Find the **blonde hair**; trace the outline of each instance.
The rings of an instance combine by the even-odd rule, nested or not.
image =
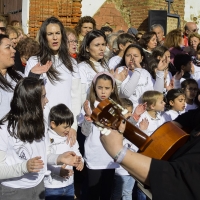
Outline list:
[[[188,43],[190,46],[190,42],[191,38],[195,37],[199,39],[200,41],[200,34],[199,34],[195,32],[196,33],[191,33],[188,38]]]
[[[163,98],[163,94],[160,92],[152,90],[153,91],[147,91],[143,93],[142,97],[142,101],[143,103],[147,103],[147,110],[151,110],[150,107],[151,105],[155,105],[158,99],[158,98],[162,96]]]
[[[180,48],[180,45],[179,47],[181,40],[183,34],[181,29],[175,29],[171,31],[166,35],[165,40],[163,46],[167,47],[168,48],[174,47],[176,48]]]

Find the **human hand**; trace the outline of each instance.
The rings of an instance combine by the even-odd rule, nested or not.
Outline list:
[[[84,163],[82,161],[77,165],[76,170],[81,171],[82,171],[83,167],[84,167]]]
[[[118,67],[114,73],[113,71],[113,74],[114,78],[122,82],[125,80],[128,75],[128,68],[124,67],[122,71],[120,72],[119,73],[119,69]]]
[[[75,167],[81,162],[81,157],[76,155],[75,152],[69,151],[67,152],[66,152],[62,154],[59,155],[57,160],[57,164],[64,164],[72,166],[76,166]]]
[[[170,83],[167,87],[167,84],[166,87],[165,87],[167,91],[168,91],[174,88],[174,81],[175,80],[171,79]]]
[[[47,61],[45,65],[40,65],[40,63],[36,64],[31,70],[32,73],[37,74],[42,74],[47,72],[52,65],[52,61]]]
[[[39,156],[32,158],[27,161],[27,168],[28,172],[32,173],[36,173],[40,171],[42,168],[43,170],[44,165],[43,161],[42,161],[40,156]]]
[[[72,128],[70,128],[67,139],[66,143],[67,141],[67,145],[70,141],[70,147],[72,147],[76,142],[77,135],[76,130],[75,130]]]
[[[142,120],[139,124],[139,128],[142,130],[147,130],[148,126],[149,126],[149,122],[147,118],[146,118],[142,119]]]
[[[66,166],[68,165],[64,164],[63,164],[60,169],[60,176],[64,178],[68,178],[74,174],[72,173],[74,173],[72,169],[66,169]]]
[[[88,117],[90,117],[92,113],[90,107],[89,106],[89,102],[90,101],[86,100],[83,105],[84,111],[85,111],[85,115]]]
[[[169,65],[168,61],[167,56],[163,56],[163,58],[161,58],[158,64],[157,69],[157,70],[162,71],[166,70],[168,67],[168,63]]]
[[[145,104],[139,104],[135,109],[133,114],[137,115],[138,116],[139,116],[145,112],[147,107],[147,102],[143,103]]]

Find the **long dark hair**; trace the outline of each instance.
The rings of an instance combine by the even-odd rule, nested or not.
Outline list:
[[[127,66],[126,65],[125,59],[127,51],[131,48],[137,48],[138,49],[140,53],[143,58],[141,63],[139,64],[143,67],[146,67],[147,63],[146,65],[146,59],[145,54],[143,50],[139,45],[135,44],[130,44],[126,49],[122,58],[121,62],[116,66],[115,70],[119,67],[123,66]]]
[[[93,30],[86,34],[86,35],[83,40],[81,45],[80,50],[78,57],[78,61],[80,62],[84,61],[90,65],[94,71],[98,73],[95,68],[93,62],[90,61],[90,54],[87,50],[87,49],[90,45],[90,44],[95,38],[102,37],[104,38],[105,42],[107,42],[105,34],[102,31],[98,30]],[[100,61],[102,66],[108,69],[109,71],[109,69],[104,58],[103,57]]]
[[[43,22],[41,27],[39,31],[39,36],[40,50],[38,54],[37,53],[38,58],[43,65],[46,64],[47,61],[52,59],[53,51],[49,48],[47,38],[47,33],[46,29],[49,24],[55,24],[59,25],[61,33],[62,38],[61,39],[61,44],[58,53],[59,57],[61,60],[61,61],[70,72],[73,72],[73,68],[69,53],[67,45],[67,38],[63,24],[55,17],[52,17],[48,18]],[[51,82],[59,81],[59,72],[52,66],[51,66],[47,73],[47,75]]]
[[[43,112],[41,100],[42,94],[42,86],[44,86],[44,82],[43,80],[30,77],[26,77],[28,78],[21,79],[16,86],[14,92],[13,98],[10,104],[11,109],[8,113],[0,122],[0,124],[4,124],[7,120],[8,124],[7,129],[9,133],[12,137],[18,138],[22,141],[31,143],[35,140],[41,140],[44,135],[45,128],[43,120]]]
[[[0,88],[6,91],[13,91],[14,89],[10,82],[0,73]],[[16,82],[18,82],[22,77],[21,75],[16,72],[13,68],[13,66],[11,66],[7,68],[7,73],[11,78],[13,80]],[[1,34],[0,35],[0,45],[2,44],[2,40],[6,38],[9,39],[7,35]]]
[[[111,81],[111,82],[112,88],[114,84],[114,91],[111,93],[110,98],[114,100],[116,102],[121,105],[120,98],[119,100],[118,90],[116,84],[117,83],[113,84],[113,79],[111,78],[112,77],[105,74],[101,74],[103,75],[99,75],[96,80],[95,83],[92,82],[90,89],[89,102],[90,100],[90,106],[93,111],[94,107],[94,104],[97,98],[96,89],[96,85],[99,79],[107,80]]]

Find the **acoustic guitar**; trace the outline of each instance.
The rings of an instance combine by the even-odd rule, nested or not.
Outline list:
[[[125,109],[111,99],[107,99],[100,102],[96,108],[92,112],[91,117],[95,124],[101,127],[105,127],[115,129],[117,130],[120,124],[121,120],[125,119],[126,121],[126,126],[123,136],[134,144],[139,148],[138,152],[149,157],[157,159],[167,160],[184,144],[185,144],[189,137],[189,135],[182,130],[171,122],[166,122],[161,126],[150,136],[148,136],[138,128],[129,122],[124,118],[124,113]]]

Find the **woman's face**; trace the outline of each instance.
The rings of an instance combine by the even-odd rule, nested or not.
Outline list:
[[[106,42],[102,36],[101,36],[99,37],[98,37],[91,41],[91,42],[87,48],[86,49],[87,53],[88,51],[90,55],[90,60],[94,61],[98,61],[104,57],[104,53],[106,48]]]
[[[185,34],[181,33],[180,42],[179,46],[182,47],[185,45],[184,40],[184,35]]]
[[[18,35],[14,32],[13,32],[9,34],[9,38],[11,41],[14,48],[17,46],[18,40]]]
[[[147,50],[152,51],[157,45],[157,37],[158,36],[154,35],[153,36],[150,40],[147,45]]]
[[[169,65],[170,61],[170,52],[168,51],[166,51],[163,56],[162,58],[168,57],[167,58],[167,62]]]
[[[81,33],[79,33],[83,36],[84,36],[89,32],[93,30],[93,24],[89,22],[87,23],[83,23],[81,29]]]
[[[14,63],[15,54],[16,50],[12,47],[12,43],[9,38],[5,38],[3,39],[2,40],[0,46],[0,71],[3,70],[7,69],[9,67],[13,66],[15,62]]]
[[[67,36],[68,38],[68,46],[70,54],[75,54],[77,49],[77,46],[78,42],[76,36],[72,33],[71,33]]]
[[[57,24],[56,24],[51,23],[47,25],[46,30],[46,37],[48,44],[49,48],[52,50],[53,50],[55,56],[57,54],[61,44],[62,35],[61,34],[60,26]]]
[[[197,48],[197,46],[200,42],[199,38],[195,37],[192,37],[190,40],[190,45],[195,51]]]
[[[142,62],[143,58],[143,57],[140,52],[138,48],[132,47],[128,49],[125,55],[125,63],[127,67],[129,67],[130,70],[134,70],[134,63],[139,64]]]

